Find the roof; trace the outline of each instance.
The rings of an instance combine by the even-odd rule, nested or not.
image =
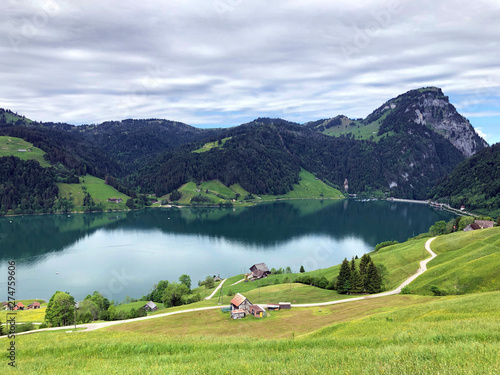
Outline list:
[[[485,229],[486,228],[490,228],[494,226],[494,222],[493,221],[481,220],[477,220],[476,219],[475,224],[478,224],[481,228]]]
[[[252,310],[255,312],[265,311],[261,306],[257,305],[252,305],[251,307],[251,311]]]
[[[19,301],[16,305],[16,306],[23,307],[24,307],[24,304],[20,302]]]
[[[279,302],[279,305],[291,305],[291,302]]]
[[[37,301],[35,301],[28,306],[31,306],[39,305],[41,304]]]
[[[474,230],[482,229],[481,228],[481,226],[475,222],[475,223],[470,224],[470,227]]]
[[[260,263],[258,264],[254,264],[250,269],[254,268],[254,266],[257,270],[265,272],[269,272],[269,270],[267,266],[266,267],[265,263]]]
[[[236,293],[236,294],[233,299],[232,299],[230,303],[235,306],[239,307],[246,299],[246,297],[245,297],[239,293]]]
[[[146,303],[145,306],[148,306],[150,308],[156,308],[157,306],[154,302],[150,301]]]

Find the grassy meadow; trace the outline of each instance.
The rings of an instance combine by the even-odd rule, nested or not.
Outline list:
[[[126,202],[129,197],[110,186],[105,184],[105,181],[96,177],[87,174],[85,177],[80,177],[80,184],[64,184],[62,183],[58,184],[60,196],[69,199],[74,203],[76,211],[84,211],[83,202],[84,194],[82,186],[85,186],[86,190],[92,197],[96,203],[104,203],[105,209],[120,210],[127,209]],[[109,198],[122,198],[122,203],[114,203],[106,201]]]
[[[22,160],[35,160],[43,167],[49,167],[50,163],[44,158],[45,152],[38,148],[33,146],[33,144],[26,141],[20,138],[13,137],[7,136],[0,136],[0,157],[9,156],[14,156],[18,157]],[[28,150],[32,150],[24,152],[17,151],[20,149]]]
[[[134,374],[139,372],[153,374],[251,374],[269,372],[287,374],[417,374],[497,374],[500,370],[498,353],[500,346],[500,292],[492,292],[460,296],[437,297],[423,296],[395,296],[327,307],[295,309],[287,311],[271,312],[271,316],[264,319],[250,318],[234,321],[218,310],[189,313],[127,324],[123,324],[91,332],[73,332],[57,331],[18,336],[15,341],[18,348],[17,369],[6,368],[5,373],[12,371],[47,374],[61,373]]]
[[[182,198],[177,202],[184,205],[191,204],[191,199],[199,194],[211,201],[203,204],[216,204],[234,200],[233,204],[244,205],[253,204],[242,200],[250,193],[243,188],[239,184],[235,184],[228,187],[216,179],[198,184],[192,182],[186,183],[178,189],[182,194]],[[343,194],[338,190],[317,179],[312,173],[302,169],[299,175],[300,179],[299,183],[293,185],[293,190],[285,194],[277,196],[275,195],[264,195],[256,197],[251,202],[273,201],[277,199],[299,199],[344,198]]]

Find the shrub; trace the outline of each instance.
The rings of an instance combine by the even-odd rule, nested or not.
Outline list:
[[[229,289],[227,295],[228,296],[233,296],[234,294],[235,293],[231,290],[233,289]]]
[[[400,243],[397,241],[385,241],[376,245],[374,251],[376,252],[382,248],[385,247],[397,244]]]
[[[29,323],[20,324],[16,325],[16,333],[18,333],[30,331],[35,329],[35,327],[32,322],[27,322]]]
[[[433,284],[430,288],[430,291],[436,296],[442,296],[446,295],[446,292],[440,289],[439,288],[438,286],[434,285]]]
[[[410,285],[407,285],[401,289],[401,293],[404,294],[412,294],[412,291],[410,287],[408,286]]]

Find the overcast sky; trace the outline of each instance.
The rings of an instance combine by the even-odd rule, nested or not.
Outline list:
[[[184,122],[199,127],[239,125],[259,117],[278,117],[293,121],[304,122],[344,114],[352,118],[364,117],[387,100],[409,90],[426,86],[440,86],[454,105],[491,144],[500,141],[500,1],[424,1],[229,0],[147,0],[143,1],[121,0],[5,0],[0,17],[0,77],[0,105],[38,121],[52,121],[79,124],[134,118],[162,118]]]

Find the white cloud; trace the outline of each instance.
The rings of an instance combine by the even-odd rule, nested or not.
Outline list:
[[[9,1],[6,10],[0,14],[0,52],[3,57],[0,61],[0,106],[12,109],[36,120],[81,123],[127,118],[160,117],[196,124],[233,125],[261,116],[279,116],[300,122],[343,114],[353,117],[364,117],[385,101],[408,90],[428,85],[441,86],[447,95],[469,95],[463,102],[468,118],[490,110],[482,107],[482,103],[498,101],[500,94],[498,51],[500,36],[500,3],[485,0],[469,3],[456,0],[411,2],[390,0],[325,2],[321,0],[264,1],[214,0],[170,1],[150,0],[140,3],[130,0],[72,2],[68,0],[45,0],[41,2]]]
[[[480,127],[476,127],[475,130],[479,136],[483,138],[484,140],[488,142],[488,137],[486,133],[484,133],[482,128]]]

